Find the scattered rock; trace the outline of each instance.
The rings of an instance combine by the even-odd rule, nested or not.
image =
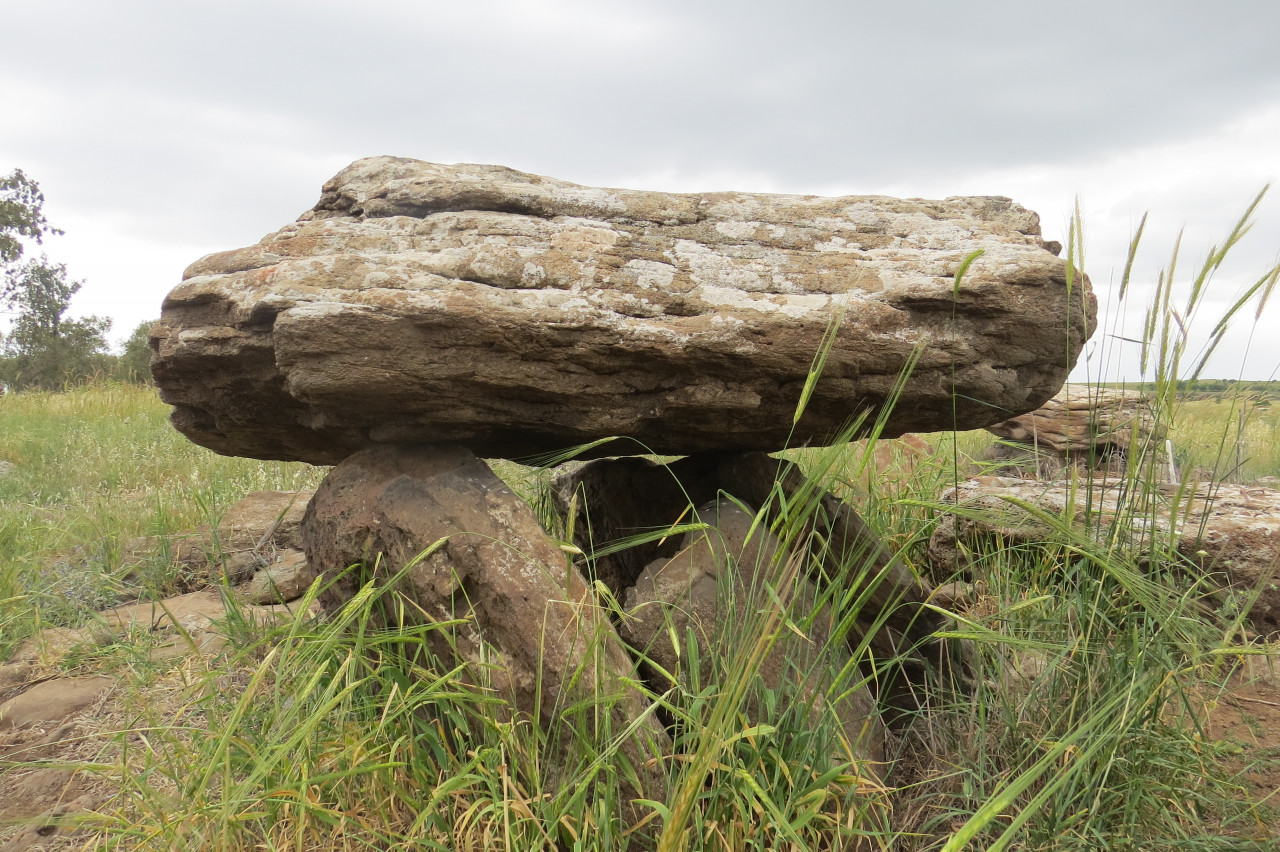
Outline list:
[[[178,629],[188,632],[197,632],[209,628],[215,620],[225,616],[225,602],[217,589],[191,593],[159,601],[150,601],[116,608],[99,613],[104,622],[117,636],[133,630],[152,632],[172,631]]]
[[[159,601],[148,601],[106,610],[96,615],[96,620],[81,628],[47,628],[23,643],[14,654],[9,666],[0,667],[0,674],[16,665],[49,667],[79,648],[109,646],[134,632],[158,634],[161,640],[150,651],[153,660],[180,657],[196,653],[216,654],[228,645],[228,636],[224,624],[227,602],[221,589],[212,588]],[[317,612],[300,613],[286,603],[269,606],[242,605],[238,607],[238,616],[243,622],[260,627],[270,627],[303,615],[313,615]]]
[[[217,549],[224,562],[229,581],[237,583],[272,565],[280,551],[301,551],[302,543],[299,529],[308,502],[314,492],[310,490],[293,491],[268,491],[251,493],[225,511],[218,526]]]
[[[249,583],[237,590],[237,596],[243,601],[250,604],[272,604],[292,601],[302,596],[310,587],[316,576],[316,572],[312,570],[305,554],[299,550],[285,550],[278,553],[273,563],[256,573]]]
[[[1077,463],[1087,468],[1123,472],[1128,455],[1135,449],[1154,459],[1163,455],[1164,431],[1158,426],[1151,397],[1138,391],[1067,385],[1037,410],[988,426],[987,430],[1004,440],[992,448],[988,458],[1011,462],[1007,469],[1014,475],[1028,474],[1033,479],[1052,479],[1065,467]]]
[[[954,612],[966,609],[974,605],[985,590],[985,584],[980,582],[970,583],[952,581],[940,585],[935,588],[929,599],[929,603],[942,609]]]
[[[929,554],[938,576],[948,576],[969,566],[968,555],[981,539],[1013,545],[1052,540],[1052,531],[1032,513],[1017,506],[1020,502],[1057,517],[1072,517],[1079,526],[1087,518],[1095,535],[1102,536],[1115,524],[1122,524],[1124,545],[1140,553],[1150,546],[1152,535],[1177,536],[1177,549],[1204,577],[1248,606],[1249,620],[1258,632],[1269,635],[1280,633],[1280,490],[1217,483],[1186,490],[1174,485],[1161,485],[1153,493],[1151,506],[1134,505],[1139,498],[1126,483],[1108,479],[1090,483],[1040,483],[1008,477],[977,477],[948,492],[942,499],[959,504],[963,513],[944,515],[930,539]]]
[[[46,628],[22,643],[10,658],[10,665],[22,665],[30,667],[39,664],[49,664],[61,659],[74,649],[85,647],[98,647],[110,644],[116,640],[116,632],[102,623],[91,622],[87,625],[77,628]]]
[[[96,676],[90,677],[56,678],[38,683],[0,705],[0,727],[23,728],[39,724],[54,724],[91,705],[116,683],[111,677]]]
[[[1085,277],[1067,294],[1067,265],[1041,240],[1038,216],[1002,197],[957,197],[939,201],[730,193],[674,194],[585,187],[496,166],[443,166],[389,156],[358,160],[327,183],[315,208],[252,247],[211,255],[193,264],[166,300],[152,335],[154,377],[180,431],[197,443],[229,455],[335,464],[357,450],[381,443],[461,443],[482,457],[520,458],[611,436],[635,438],[596,449],[598,454],[766,450],[830,442],[852,416],[881,409],[908,363],[914,366],[882,434],[975,427],[1037,407],[1058,390],[1094,326],[1096,305]],[[839,322],[823,371],[797,427],[791,419],[831,323]],[[957,289],[953,278],[968,255],[982,250]]]
[[[78,773],[68,768],[40,768],[12,774],[18,777],[5,778],[8,788],[0,793],[0,824],[32,818],[48,810],[51,803],[56,804],[68,798],[75,798],[79,793],[76,783]],[[24,762],[33,760],[27,754],[20,754]]]
[[[1050,657],[1045,651],[1026,649],[1002,648],[998,650],[1002,656],[1001,666],[1004,677],[1003,687],[1012,687],[1016,690],[1023,691],[1029,688],[1049,670],[1051,663]]]
[[[862,471],[861,480],[866,482],[866,494],[897,495],[918,487],[919,472],[923,469],[935,452],[934,447],[926,440],[915,434],[907,433],[895,439],[877,439],[870,457]]]
[[[0,847],[0,852],[23,852],[36,846],[46,844],[58,836],[74,833],[78,827],[77,817],[87,812],[91,812],[102,804],[103,797],[95,793],[86,793],[71,801],[55,806],[44,813],[12,838],[4,847]]]
[[[9,690],[25,686],[34,674],[31,666],[18,663],[0,665],[0,698]]]

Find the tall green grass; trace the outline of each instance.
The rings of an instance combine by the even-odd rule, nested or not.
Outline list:
[[[128,543],[145,536],[166,536],[216,523],[227,507],[254,490],[291,489],[316,485],[324,471],[305,465],[221,457],[191,443],[167,425],[168,408],[160,403],[153,389],[130,384],[102,383],[74,387],[60,393],[29,392],[0,395],[0,460],[12,465],[0,479],[0,602],[0,660],[42,624],[67,625],[130,594],[121,565]],[[155,579],[163,587],[166,552],[155,550]]]

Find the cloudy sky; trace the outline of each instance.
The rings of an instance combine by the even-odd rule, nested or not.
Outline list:
[[[116,339],[159,313],[160,301],[188,263],[209,252],[251,244],[313,205],[324,180],[359,156],[391,154],[435,161],[496,163],[586,184],[681,191],[734,190],[939,197],[964,194],[1007,195],[1041,214],[1046,238],[1066,241],[1067,221],[1078,198],[1085,222],[1086,266],[1104,307],[1103,325],[1075,377],[1139,378],[1135,344],[1150,287],[1185,228],[1176,280],[1186,281],[1266,182],[1280,179],[1280,8],[1276,0],[1077,0],[1072,4],[995,0],[792,0],[785,2],[698,0],[244,0],[0,0],[0,174],[19,166],[43,185],[48,218],[67,232],[45,248],[86,283],[73,312],[112,316]],[[1254,229],[1215,277],[1193,335],[1209,327],[1241,291],[1280,259],[1279,185],[1260,207]],[[1280,378],[1280,294],[1255,329],[1253,305],[1243,312],[1207,373],[1217,377]],[[1151,215],[1127,305],[1114,303],[1131,231],[1147,211]]]

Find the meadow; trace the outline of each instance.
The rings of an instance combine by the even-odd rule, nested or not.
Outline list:
[[[1280,739],[1265,730],[1253,746],[1215,737],[1210,716],[1244,659],[1270,647],[1227,642],[1229,615],[1206,618],[1203,600],[1174,567],[1176,555],[1105,552],[1065,524],[1042,546],[981,555],[982,594],[952,625],[949,641],[965,644],[969,672],[937,671],[932,691],[892,733],[893,771],[857,765],[839,746],[837,725],[816,731],[794,695],[769,695],[778,715],[768,727],[752,726],[711,682],[683,695],[655,696],[678,717],[687,759],[670,765],[671,799],[652,810],[651,824],[668,821],[682,794],[690,802],[673,849],[1251,848],[1232,844],[1271,836],[1280,808],[1246,779],[1280,766]],[[148,658],[146,635],[64,658],[50,674],[109,672],[119,677],[131,710],[105,729],[82,770],[108,778],[119,792],[76,842],[95,848],[273,848],[606,849],[626,846],[616,817],[622,781],[599,767],[612,745],[598,742],[580,752],[570,780],[551,785],[545,765],[561,747],[528,723],[498,722],[487,695],[410,651],[423,635],[357,629],[368,613],[356,606],[327,621],[300,620],[268,631],[240,625],[233,654],[182,663]],[[166,424],[167,409],[149,388],[103,382],[65,391],[0,396],[1,459],[13,465],[0,483],[0,656],[45,626],[83,625],[103,606],[191,589],[161,545],[166,536],[217,522],[222,511],[252,490],[313,488],[325,471],[311,466],[220,457],[192,445]],[[956,477],[991,471],[982,458],[989,434],[925,435],[937,452],[869,473],[870,442],[790,454],[834,490],[856,491],[868,521],[920,572],[930,572],[922,549],[943,506],[937,497]],[[1253,399],[1217,402],[1189,400],[1170,429],[1186,470],[1262,479],[1279,475],[1276,410]],[[742,678],[751,657],[755,625],[729,625],[743,652],[724,657],[722,676]],[[121,570],[126,543],[144,535],[158,543],[148,571]],[[547,472],[505,464],[497,469],[533,500]],[[850,688],[870,676],[846,671],[834,681]],[[707,748],[701,778],[689,773]]]

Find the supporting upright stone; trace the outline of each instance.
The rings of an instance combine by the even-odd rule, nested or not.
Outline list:
[[[529,506],[467,449],[445,446],[381,446],[357,453],[333,469],[316,490],[302,523],[303,540],[311,565],[333,583],[320,599],[330,611],[342,607],[368,579],[392,589],[411,603],[399,611],[412,620],[446,626],[429,634],[438,657],[468,664],[474,681],[489,683],[521,712],[537,717],[550,730],[558,730],[569,707],[585,699],[595,708],[612,705],[612,730],[619,733],[634,725],[637,732],[623,749],[639,782],[638,797],[655,797],[663,779],[653,760],[670,741],[634,684],[633,665],[609,621],[563,550],[543,532]]]

